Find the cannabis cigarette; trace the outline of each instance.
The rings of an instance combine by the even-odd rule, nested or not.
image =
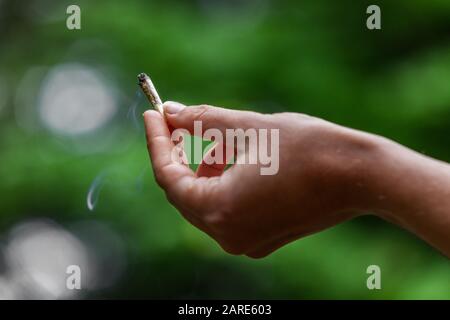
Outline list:
[[[138,76],[139,85],[153,107],[163,115],[164,114],[162,104],[163,106],[163,104],[150,78],[147,74],[141,72]]]

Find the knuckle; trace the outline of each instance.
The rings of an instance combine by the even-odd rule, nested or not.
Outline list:
[[[214,233],[221,235],[225,234],[229,228],[229,222],[226,215],[221,211],[211,213],[205,216],[205,222],[211,229]]]
[[[202,104],[193,108],[192,107],[193,120],[196,121],[200,121],[204,120],[207,115],[211,110],[212,107],[208,105],[204,104]]]
[[[214,232],[220,235],[225,235],[232,230],[235,234],[239,229],[239,222],[235,220],[237,215],[230,202],[225,202],[219,201],[214,205],[214,209],[210,210],[208,214],[204,216],[205,221]]]

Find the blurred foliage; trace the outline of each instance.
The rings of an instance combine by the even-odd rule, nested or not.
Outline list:
[[[126,115],[135,98],[137,73],[144,71],[151,75],[163,99],[193,104],[203,103],[264,112],[296,111],[309,114],[355,128],[383,135],[433,157],[450,162],[450,2],[445,0],[343,1],[228,1],[224,0],[156,1],[78,1],[82,14],[82,30],[70,31],[66,28],[66,7],[74,1],[33,0],[25,6],[19,1],[3,0],[0,4],[0,225],[3,234],[16,223],[34,217],[49,217],[66,226],[78,220],[95,219],[108,223],[125,239],[128,251],[128,269],[119,284],[91,297],[140,298],[403,298],[450,298],[450,270],[448,260],[422,242],[406,232],[369,216],[359,218],[289,245],[265,259],[257,260],[227,255],[210,239],[181,218],[155,183],[150,169],[142,129],[136,130]],[[38,101],[39,89],[22,92],[27,71],[38,67],[44,70],[68,62],[80,63],[98,70],[118,91],[119,113],[104,127],[82,138],[57,135],[40,124],[33,112],[23,107],[24,101]],[[86,193],[97,174],[107,171],[107,176],[94,213],[86,209]],[[370,31],[365,27],[367,5],[375,3],[382,7],[382,31]],[[366,287],[366,267],[375,263],[382,268],[382,291],[369,291]],[[105,137],[105,132],[112,132],[104,149],[94,152],[84,152],[78,147],[97,137]]]

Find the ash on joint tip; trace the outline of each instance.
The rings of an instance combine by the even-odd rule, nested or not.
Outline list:
[[[140,73],[138,76],[139,85],[149,101],[155,109],[159,111],[161,114],[165,114],[163,112],[162,106],[162,102],[156,90],[156,89],[148,75],[144,73]]]

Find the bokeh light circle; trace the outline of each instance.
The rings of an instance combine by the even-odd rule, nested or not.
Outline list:
[[[101,75],[93,69],[84,65],[75,63],[59,65],[50,70],[43,82],[41,89],[39,100],[39,115],[44,125],[50,130],[60,134],[69,135],[78,135],[87,133],[100,128],[112,119],[118,108],[115,99],[115,92],[105,81]]]

